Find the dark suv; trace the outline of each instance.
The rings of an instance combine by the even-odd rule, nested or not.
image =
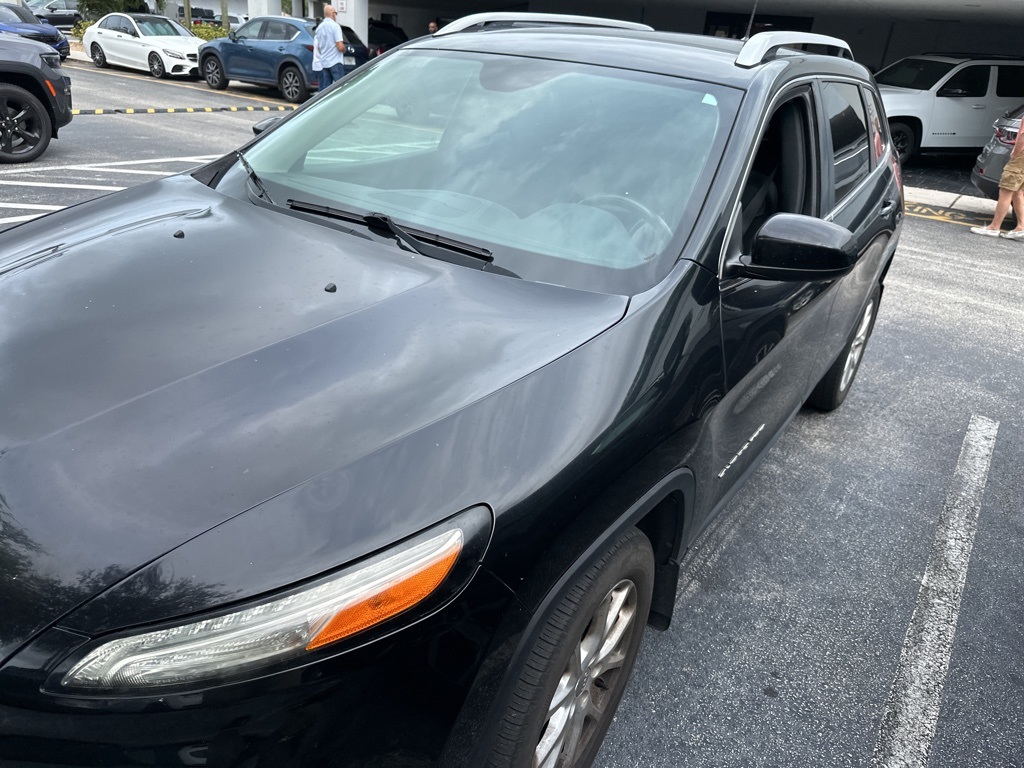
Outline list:
[[[627,682],[645,627],[669,628],[681,559],[804,404],[828,412],[847,399],[871,333],[903,219],[899,172],[874,80],[839,39],[799,33],[762,33],[744,41],[654,32],[639,24],[574,17],[521,16],[505,29],[471,17],[378,56],[238,150],[200,168],[37,219],[0,233],[0,402],[7,404],[0,436],[1,551],[7,570],[0,587],[0,763],[45,765],[386,766],[586,766],[592,762]]]
[[[7,163],[27,162],[35,159],[45,151],[51,139],[58,137],[58,130],[72,120],[70,80],[60,66],[60,56],[53,48],[42,43],[5,33],[0,33],[0,162]]]

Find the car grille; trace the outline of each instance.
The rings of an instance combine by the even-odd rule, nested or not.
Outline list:
[[[189,53],[191,54],[187,54],[189,60],[193,62],[197,62],[197,54]]]
[[[34,34],[27,34],[22,36],[35,40],[52,45],[58,42],[59,38],[57,34],[38,33]]]

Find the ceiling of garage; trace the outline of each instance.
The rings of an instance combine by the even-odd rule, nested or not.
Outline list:
[[[799,15],[814,15],[827,9],[830,15],[848,15],[861,18],[874,17],[897,21],[929,20],[934,21],[952,21],[975,24],[1024,24],[1024,0],[924,0],[757,0],[757,10],[758,14]],[[756,0],[719,0],[713,4],[716,11],[739,13],[750,13]],[[693,5],[692,0],[687,0],[676,5]],[[702,5],[709,5],[705,0]]]

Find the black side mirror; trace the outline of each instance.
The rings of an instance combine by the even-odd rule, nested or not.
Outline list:
[[[232,42],[236,42],[237,40],[237,36],[235,32],[236,31],[230,30],[232,31],[229,31],[227,36]]]
[[[280,116],[272,116],[264,119],[254,124],[252,128],[254,135],[258,136],[276,125],[284,117]]]
[[[957,88],[944,88],[937,91],[937,96],[942,97],[965,97],[969,95],[966,90]]]
[[[835,279],[851,272],[859,257],[853,234],[842,226],[813,217],[794,214],[780,213],[769,218],[755,236],[751,253],[727,260],[724,277],[742,277],[778,281],[810,282]]]

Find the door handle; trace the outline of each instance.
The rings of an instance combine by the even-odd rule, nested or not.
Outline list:
[[[896,206],[896,200],[886,199],[888,200],[884,200],[879,211],[880,215],[885,216],[889,214],[894,210]]]
[[[976,110],[982,110],[987,108],[986,105],[982,104],[975,104],[977,105],[972,105],[972,108]]]

